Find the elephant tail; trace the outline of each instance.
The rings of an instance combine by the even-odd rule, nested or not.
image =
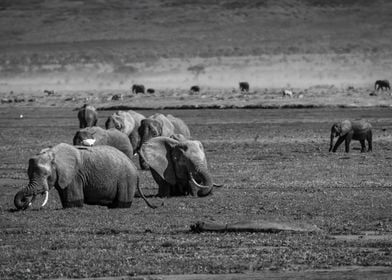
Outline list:
[[[139,193],[141,197],[146,203],[150,208],[154,209],[158,208],[158,206],[151,204],[144,195],[142,191],[140,186],[140,182],[139,182],[140,180],[138,176],[137,179],[137,188]]]

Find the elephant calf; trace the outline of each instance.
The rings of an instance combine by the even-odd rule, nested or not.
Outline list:
[[[51,148],[44,149],[37,155],[29,159],[28,174],[30,183],[15,195],[14,202],[17,209],[27,209],[31,204],[37,194],[46,194],[45,200],[42,206],[46,204],[48,197],[48,191],[53,187],[57,189],[63,207],[81,207],[85,204],[106,206],[112,208],[127,208],[131,206],[135,193],[137,187],[141,196],[150,208],[157,208],[148,202],[141,191],[139,184],[139,179],[136,167],[128,157],[118,150],[109,146],[83,147],[76,147],[65,143],[61,143]]]
[[[352,139],[360,141],[361,145],[361,152],[366,152],[365,139],[368,143],[368,151],[372,151],[372,128],[371,124],[365,121],[356,121],[344,120],[340,122],[334,123],[331,129],[330,140],[330,147],[329,152],[335,152],[342,142],[345,141],[345,152],[349,153],[349,146]],[[339,137],[334,146],[333,144],[333,140],[335,137]]]

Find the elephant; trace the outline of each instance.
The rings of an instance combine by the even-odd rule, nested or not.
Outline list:
[[[200,91],[200,87],[197,85],[195,85],[190,88],[190,92],[195,93],[201,92]]]
[[[366,139],[368,143],[368,152],[372,151],[372,128],[371,124],[365,121],[356,121],[344,120],[340,122],[334,123],[331,129],[330,142],[330,147],[329,152],[336,152],[337,149],[342,142],[345,141],[345,152],[349,153],[349,147],[351,140],[359,140],[361,144],[361,152],[365,152],[366,149],[365,142]],[[335,137],[339,137],[334,146],[333,145],[333,140]]]
[[[144,95],[145,91],[145,86],[140,84],[134,84],[132,87],[132,93],[136,94],[141,93],[143,93]]]
[[[98,114],[95,107],[92,106],[87,104],[84,104],[79,110],[77,115],[79,120],[79,128],[82,128],[96,126],[97,124],[98,118]]]
[[[105,124],[105,129],[115,128],[120,131],[124,133],[128,136],[134,150],[134,152],[139,145],[140,141],[138,130],[141,124],[141,121],[146,117],[141,114],[132,110],[126,111],[118,111],[113,114],[109,116]]]
[[[249,92],[249,83],[247,82],[240,82],[239,85],[240,91],[243,93]]]
[[[151,88],[148,88],[147,91],[148,94],[152,94],[155,93],[155,89]]]
[[[110,208],[130,208],[137,188],[141,196],[148,206],[152,208],[156,208],[156,206],[149,203],[141,191],[137,170],[131,160],[118,150],[109,146],[102,146],[88,147],[82,146],[76,147],[65,143],[61,143],[53,147],[44,149],[37,155],[29,159],[28,173],[29,179],[29,184],[23,188],[15,195],[14,202],[17,209],[27,209],[31,204],[37,194],[45,194],[45,200],[42,207],[47,203],[49,190],[55,187],[59,194],[63,208],[77,207],[81,207],[85,204],[106,206]]]
[[[151,139],[147,142],[143,144],[140,150],[140,155],[149,166],[152,175],[159,187],[157,196],[162,197],[192,195],[196,195],[196,189],[199,197],[210,195],[214,187],[221,187],[221,185],[214,184],[210,173],[208,169],[207,162],[203,147],[200,141],[192,140],[178,141],[169,137],[159,136]]]
[[[390,84],[388,80],[377,80],[375,83],[375,90],[377,90],[377,91],[381,89],[382,90],[387,90],[389,89],[390,91],[391,87],[390,89]]]
[[[132,159],[134,154],[132,146],[127,135],[121,132],[114,128],[106,130],[100,127],[88,127],[77,131],[73,139],[73,145],[82,146],[88,146],[107,145],[116,148],[124,153],[128,158]]]
[[[139,150],[143,143],[147,142],[150,139],[154,137],[163,136],[169,137],[174,134],[182,134],[186,138],[190,139],[190,132],[188,127],[184,121],[171,115],[170,114],[166,116],[157,112],[156,114],[150,116],[142,121],[138,131],[139,132],[140,140],[139,146],[137,150]]]

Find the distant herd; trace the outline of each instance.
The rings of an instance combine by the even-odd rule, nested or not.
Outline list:
[[[73,145],[62,143],[41,151],[30,159],[28,169],[29,183],[14,196],[14,203],[17,209],[27,209],[33,202],[38,194],[46,194],[42,207],[47,203],[49,190],[54,188],[58,191],[63,208],[80,207],[84,204],[101,205],[114,208],[131,206],[136,190],[150,207],[155,208],[144,196],[139,184],[139,171],[134,162],[137,157],[140,170],[149,170],[158,187],[157,197],[165,197],[190,195],[202,197],[211,194],[214,188],[223,186],[215,183],[208,167],[203,145],[200,141],[192,139],[190,129],[183,120],[174,116],[157,113],[147,117],[132,110],[115,112],[106,119],[105,129],[97,126],[98,112],[94,106],[85,103],[78,111],[79,129],[73,137]],[[329,152],[336,152],[339,146],[345,141],[345,152],[349,152],[350,140],[358,140],[361,145],[361,152],[372,151],[372,125],[365,121],[356,121],[344,120],[331,125]],[[389,80],[378,80],[375,84],[375,90],[390,90]],[[136,94],[145,94],[145,87],[141,84],[132,86],[132,92]],[[242,93],[250,92],[249,82],[240,82],[239,87]],[[285,88],[282,92],[284,97],[292,97],[294,93]],[[196,93],[200,91],[200,87],[195,85],[190,88],[191,92]],[[53,95],[55,91],[47,91],[47,95]],[[152,93],[154,89],[147,89],[147,93]]]

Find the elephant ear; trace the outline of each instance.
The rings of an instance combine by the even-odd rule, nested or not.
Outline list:
[[[71,184],[76,176],[81,162],[81,159],[79,150],[72,146],[67,144],[62,143],[52,148],[54,156],[54,162],[56,167],[58,180],[58,184],[61,188],[65,188]]]
[[[178,141],[167,137],[156,137],[151,139],[147,142],[143,144],[140,150],[140,155],[143,159],[150,167],[150,169],[154,170],[156,174],[160,177],[165,181],[172,185],[176,185],[176,178],[174,166],[172,160],[171,152],[172,148],[178,144]]]

